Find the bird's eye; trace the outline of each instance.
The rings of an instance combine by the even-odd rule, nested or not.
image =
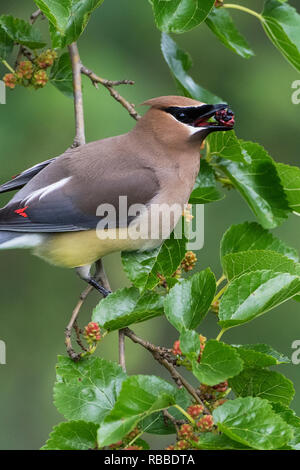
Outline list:
[[[189,108],[185,108],[187,109],[183,110],[178,107],[168,107],[170,108],[166,108],[165,111],[173,115],[179,122],[183,123],[188,124],[193,121],[193,117],[189,114],[191,114],[191,109]]]

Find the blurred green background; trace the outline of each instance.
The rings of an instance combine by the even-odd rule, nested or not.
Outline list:
[[[52,404],[52,392],[57,354],[64,354],[64,330],[72,310],[84,285],[73,272],[50,266],[26,252],[20,251],[0,252],[0,284],[1,288],[0,337],[7,344],[7,365],[0,365],[0,449],[36,449],[43,445],[52,427],[63,419]],[[251,60],[245,60],[226,49],[204,25],[186,34],[174,37],[178,44],[191,53],[194,63],[192,74],[195,80],[230,103],[236,114],[238,137],[258,142],[265,146],[275,160],[290,164],[298,164],[299,132],[299,107],[291,103],[291,83],[300,77],[269,42],[255,18],[238,12],[232,12],[239,26],[257,53]],[[105,78],[135,80],[135,86],[120,87],[119,91],[128,99],[137,104],[151,97],[176,93],[172,79],[160,52],[160,33],[155,27],[150,4],[145,0],[105,0],[103,4],[92,16],[88,27],[78,43],[83,63]],[[72,142],[74,129],[72,100],[66,98],[49,84],[45,89],[33,92],[20,87],[7,93],[7,105],[0,105],[1,183],[31,165],[62,153]],[[225,341],[236,343],[266,342],[290,357],[292,341],[300,339],[299,322],[299,304],[291,301],[248,324],[231,330],[224,337]],[[205,246],[198,254],[199,270],[210,266],[220,276],[219,245],[222,234],[231,224],[254,219],[246,204],[235,191],[231,191],[223,201],[205,207]],[[84,96],[87,140],[90,141],[126,132],[134,125],[133,119],[112,99],[104,88],[97,90],[84,79]],[[176,331],[161,317],[136,326],[135,331],[153,342],[170,346],[177,337]],[[127,365],[129,373],[165,373],[158,368],[148,353],[127,342]],[[27,19],[36,8],[32,0],[12,0],[5,5],[1,2],[0,12]],[[119,255],[113,255],[104,260],[113,290],[128,283],[122,270]],[[291,215],[287,222],[274,232],[299,250],[299,219]],[[300,414],[300,366],[292,365],[279,368],[295,383],[297,394],[292,406]],[[111,333],[100,346],[98,354],[113,360],[117,359],[117,337]],[[218,330],[214,316],[209,314],[199,331],[206,336],[214,338]],[[82,327],[89,321],[92,307],[98,302],[98,293],[93,293],[83,309],[80,319]],[[170,439],[152,437],[153,448],[159,448]],[[263,2],[259,0],[242,3],[260,11]],[[46,21],[37,22],[47,35]],[[0,66],[0,76],[7,72]],[[5,194],[2,198],[3,206],[7,199]],[[289,1],[295,6],[299,2]]]

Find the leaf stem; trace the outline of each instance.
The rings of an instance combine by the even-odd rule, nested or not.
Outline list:
[[[217,288],[226,278],[226,277],[223,273],[222,275],[218,280],[216,283]]]
[[[222,328],[217,337],[216,336],[216,341],[220,341],[220,340],[223,335],[227,330],[226,328]]]
[[[191,425],[192,423],[194,427],[195,425],[196,424],[194,420],[180,405],[176,404],[173,406],[178,409],[191,423]]]
[[[170,356],[171,351],[165,348],[157,346],[143,339],[136,335],[133,331],[128,328],[125,328],[124,331],[125,336],[129,338],[135,343],[140,345],[149,351],[152,355],[156,361],[157,361],[168,370],[172,378],[179,387],[183,386],[194,399],[200,405],[204,406],[205,412],[209,413],[209,411],[198,395],[196,391],[192,385],[177,371],[174,362]]]
[[[131,446],[134,442],[144,434],[145,430],[143,430],[135,436],[127,445],[126,447],[127,447]]]
[[[223,286],[222,290],[221,288],[220,290],[215,296],[212,302],[213,305],[223,294],[227,288],[228,284],[224,285],[226,286]]]
[[[210,145],[208,141],[208,139],[205,140],[206,148],[206,155],[205,157],[207,162],[209,163],[211,159],[211,154]]]
[[[10,72],[15,73],[15,70],[8,64],[6,60],[2,60],[3,65],[7,68]]]
[[[236,9],[244,12],[256,17],[257,18],[262,22],[264,22],[264,19],[262,15],[255,11],[241,5],[235,4],[223,4],[222,8],[227,8]]]

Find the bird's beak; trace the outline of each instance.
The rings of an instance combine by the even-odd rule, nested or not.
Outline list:
[[[233,129],[235,121],[234,120],[234,115],[233,111],[229,108],[227,104],[219,104],[213,105],[205,104],[196,109],[199,110],[198,114],[193,123],[193,127],[205,130],[209,132],[216,131],[224,131]]]

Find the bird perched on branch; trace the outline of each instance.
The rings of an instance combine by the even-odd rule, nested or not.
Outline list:
[[[33,248],[35,254],[56,265],[76,269],[80,277],[95,287],[105,296],[108,292],[90,275],[91,264],[108,253],[125,250],[130,251],[151,249],[159,245],[170,233],[182,213],[183,207],[187,203],[198,173],[200,163],[199,152],[201,144],[210,132],[233,129],[234,121],[233,114],[225,104],[209,105],[182,96],[164,96],[144,102],[150,108],[129,133],[89,143],[67,151],[60,156],[38,164],[18,175],[0,187],[0,192],[20,189],[0,212],[0,249],[21,248]],[[174,205],[179,208],[173,215],[165,234],[160,227],[156,237],[151,236],[157,222],[151,212],[152,208],[157,207],[160,218],[167,208]],[[122,197],[126,198],[127,210],[122,207]]]

